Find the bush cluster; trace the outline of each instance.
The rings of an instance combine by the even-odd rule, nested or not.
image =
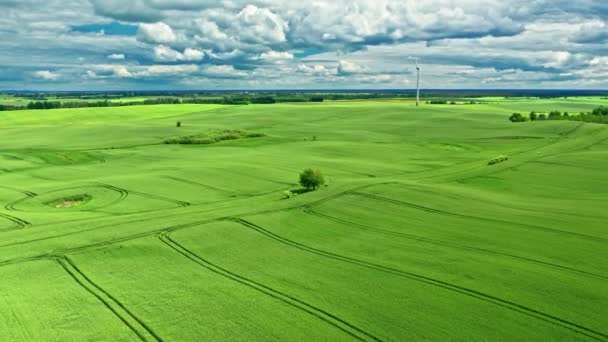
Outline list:
[[[526,117],[519,113],[514,113],[508,118],[512,122],[539,121],[548,120],[559,120],[578,121],[608,124],[608,107],[604,106],[600,106],[592,111],[586,113],[582,112],[576,115],[571,115],[567,112],[562,113],[562,112],[556,110],[552,111],[547,114],[543,113],[537,113],[533,111]]]
[[[608,114],[608,107],[604,106],[601,106],[593,110],[592,115],[602,115],[607,116]]]
[[[528,120],[527,118],[520,113],[513,113],[509,118],[510,121],[513,122],[524,122]]]
[[[508,160],[509,158],[509,157],[505,155],[501,155],[488,161],[488,165],[492,165],[500,163]]]
[[[261,133],[251,133],[239,130],[224,130],[203,134],[194,135],[175,137],[169,138],[164,140],[164,144],[211,144],[226,140],[234,140],[250,138],[256,138],[266,136]]]

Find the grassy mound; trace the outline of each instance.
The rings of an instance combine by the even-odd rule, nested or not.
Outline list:
[[[165,144],[213,144],[221,141],[228,140],[233,140],[262,137],[266,135],[259,133],[255,133],[247,132],[240,130],[222,130],[218,131],[214,131],[206,133],[202,133],[194,135],[174,137],[163,140]]]

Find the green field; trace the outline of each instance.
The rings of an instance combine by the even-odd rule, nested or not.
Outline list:
[[[353,341],[463,340],[553,341],[608,340],[608,136],[608,126],[570,121],[508,122],[510,113],[559,110],[574,113],[590,111],[608,100],[588,97],[560,99],[484,98],[482,104],[430,105],[415,107],[412,101],[389,100],[235,106],[183,104],[0,112],[0,335],[0,341],[137,340],[193,341],[220,340]],[[200,145],[164,144],[171,137],[204,136],[236,130],[264,135]],[[286,199],[283,192],[300,190],[297,177],[304,168],[321,169],[327,186]],[[509,159],[490,166],[488,161],[502,155]]]

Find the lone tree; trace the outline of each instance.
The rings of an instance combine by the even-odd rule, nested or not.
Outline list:
[[[300,184],[308,190],[315,190],[319,187],[325,183],[324,178],[322,174],[319,170],[305,169],[300,175]]]

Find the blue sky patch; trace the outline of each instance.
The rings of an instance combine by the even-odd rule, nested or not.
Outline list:
[[[72,30],[77,32],[90,33],[102,33],[102,32],[106,35],[121,35],[132,36],[136,35],[139,26],[122,24],[117,22],[112,22],[108,24],[90,24],[84,25],[72,26]]]

